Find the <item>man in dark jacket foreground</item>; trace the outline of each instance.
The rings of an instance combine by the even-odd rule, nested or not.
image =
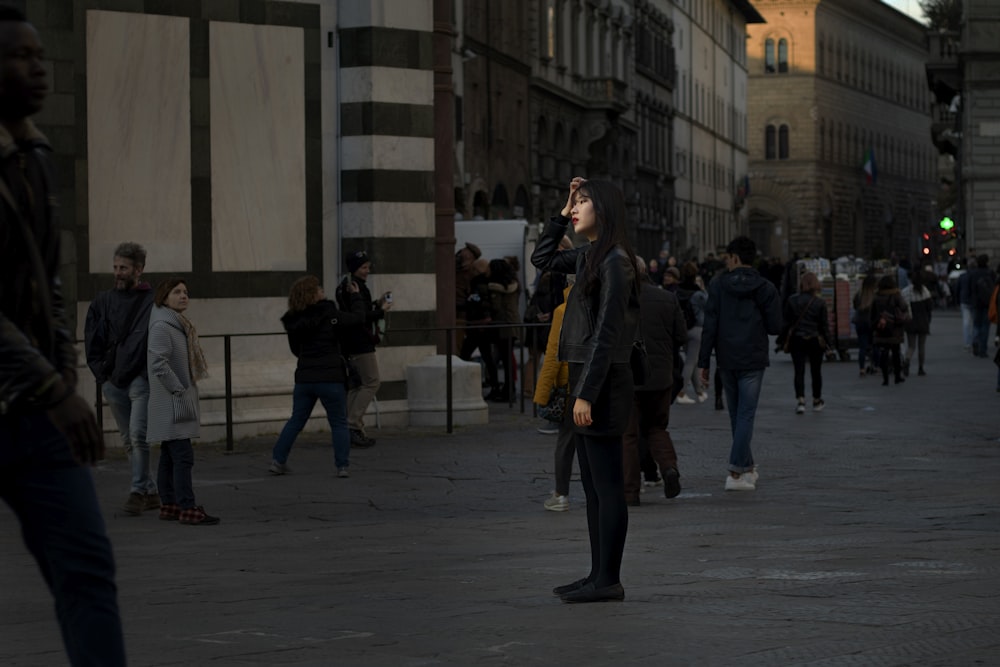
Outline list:
[[[650,372],[645,384],[635,388],[634,400],[628,426],[623,436],[623,462],[626,503],[635,507],[640,504],[639,495],[641,484],[639,449],[639,437],[646,438],[653,458],[659,467],[667,499],[676,497],[681,491],[676,453],[668,430],[670,405],[672,396],[674,357],[687,340],[687,327],[678,300],[674,294],[651,284],[645,276],[645,263],[637,258],[637,265],[644,276],[640,296],[640,330],[647,350]]]
[[[782,308],[777,290],[751,266],[756,254],[756,245],[748,237],[737,237],[727,247],[727,272],[716,277],[710,284],[698,364],[704,386],[708,385],[711,354],[715,352],[722,379],[731,421],[732,443],[725,489],[735,491],[754,491],[758,477],[750,447],[756,410],[765,369],[769,364],[769,335],[778,335],[782,325]]]
[[[0,6],[0,495],[18,517],[25,545],[34,558],[53,596],[64,645],[71,664],[116,667],[126,664],[117,600],[112,552],[88,466],[103,457],[104,445],[94,414],[86,400],[76,392],[76,356],[67,323],[59,283],[59,231],[55,220],[46,154],[52,148],[28,118],[41,110],[47,89],[43,50],[38,34],[19,10]]]

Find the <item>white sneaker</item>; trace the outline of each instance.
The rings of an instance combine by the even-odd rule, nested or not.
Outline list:
[[[813,412],[822,412],[825,406],[825,402],[821,399],[816,399],[818,400],[814,400],[813,407]]]
[[[805,414],[806,408],[805,403],[800,401],[797,405],[795,412],[800,415]]]
[[[699,403],[701,402],[705,402],[708,398],[708,397],[707,393],[701,392],[697,394],[697,399]]]
[[[690,405],[696,403],[696,401],[687,396],[682,394],[683,395],[678,395],[675,401],[678,404]]]
[[[564,495],[558,495],[554,490],[550,497],[544,501],[544,508],[549,511],[560,512],[568,511],[569,507],[568,497]]]
[[[728,475],[725,482],[725,491],[755,491],[755,486],[754,473],[742,473],[739,477],[735,477]]]
[[[759,479],[759,469],[756,465],[753,470],[747,473],[744,473],[744,475],[749,475],[751,478],[754,485],[756,485]]]
[[[549,422],[545,425],[539,427],[535,430],[539,433],[545,435],[554,435],[559,433],[559,426],[553,422]]]

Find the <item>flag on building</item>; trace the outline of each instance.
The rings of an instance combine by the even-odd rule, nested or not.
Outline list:
[[[873,148],[867,151],[863,165],[863,170],[865,174],[866,182],[868,185],[872,185],[876,184],[877,178],[877,170]]]

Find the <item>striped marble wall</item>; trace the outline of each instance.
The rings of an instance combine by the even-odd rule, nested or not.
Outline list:
[[[373,257],[374,270],[370,282],[373,293],[394,292],[394,308],[389,315],[389,332],[379,356],[383,382],[378,399],[389,411],[401,408],[406,398],[405,367],[436,351],[428,334],[397,332],[393,330],[435,326],[433,77],[432,62],[433,9],[431,0],[340,0],[338,21],[341,133],[341,230],[343,252],[363,249]]]

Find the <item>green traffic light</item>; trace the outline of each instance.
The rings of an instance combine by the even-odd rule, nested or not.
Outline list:
[[[944,230],[949,230],[953,228],[955,224],[951,218],[946,216],[946,217],[942,218],[939,224],[940,228]]]

